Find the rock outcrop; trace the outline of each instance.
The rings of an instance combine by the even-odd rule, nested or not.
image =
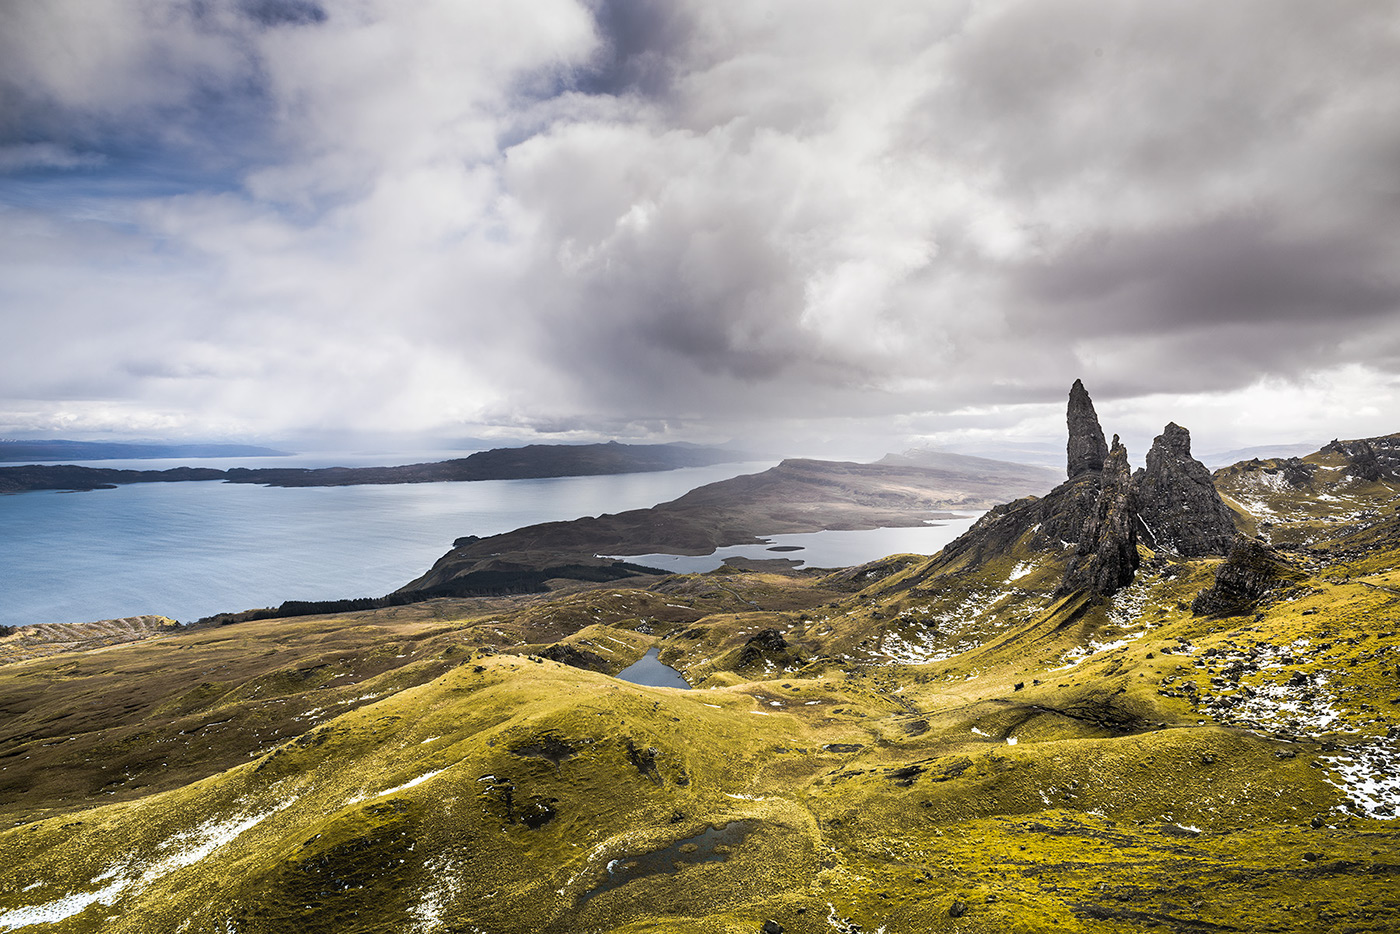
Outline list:
[[[1086,589],[1101,595],[1108,595],[1132,582],[1139,563],[1137,548],[1137,518],[1134,486],[1125,448],[1116,434],[1103,468],[1099,492],[1094,511],[1084,523],[1075,555],[1071,560],[1057,593],[1064,594]]]
[[[1260,541],[1238,535],[1226,561],[1217,570],[1213,585],[1197,595],[1192,604],[1193,614],[1217,617],[1244,615],[1253,612],[1260,602],[1276,589],[1305,577],[1276,551]]]
[[[1205,466],[1191,455],[1189,430],[1170,422],[1155,440],[1146,457],[1146,467],[1134,477],[1139,522],[1144,541],[1155,550],[1165,550],[1187,557],[1228,554],[1236,533],[1233,515],[1219,495]]]
[[[1340,454],[1348,460],[1346,471],[1348,476],[1365,481],[1393,480],[1400,479],[1400,435],[1390,435],[1372,438],[1347,441],[1334,440],[1322,448],[1320,454]]]
[[[1076,379],[1070,391],[1067,413],[1068,440],[1067,445],[1067,479],[1072,480],[1084,474],[1101,472],[1109,453],[1104,433],[1100,425],[1091,399],[1081,381]]]

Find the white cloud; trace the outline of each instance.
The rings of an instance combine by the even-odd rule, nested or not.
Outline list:
[[[1395,428],[1347,393],[1387,395],[1400,364],[1395,165],[1400,135],[1384,117],[1400,103],[1400,42],[1393,13],[1369,3],[1192,2],[1116,8],[1085,0],[889,1],[877,16],[846,2],[679,2],[662,6],[619,0],[495,3],[278,0],[201,4],[131,0],[96,5],[57,0],[0,11],[0,91],[20,103],[0,120],[0,172],[63,168],[74,186],[23,190],[0,233],[0,299],[11,339],[0,354],[0,394],[11,411],[52,412],[53,399],[96,399],[92,412],[165,413],[188,424],[385,429],[495,423],[570,427],[768,425],[795,418],[886,419],[918,435],[963,430],[964,413],[1035,426],[1077,375],[1135,432],[1151,431],[1168,397],[1199,415],[1198,435],[1313,434],[1328,405],[1360,435]]]

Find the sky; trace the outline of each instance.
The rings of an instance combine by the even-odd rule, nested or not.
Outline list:
[[[1109,433],[1122,433],[1136,459],[1169,419],[1191,428],[1198,451],[1400,432],[1400,7],[1371,0],[1175,0],[1171,4],[1084,0],[414,0],[0,0],[0,436],[129,439],[489,438],[504,441],[683,440],[883,449],[1062,443],[1068,385],[1082,377]]]

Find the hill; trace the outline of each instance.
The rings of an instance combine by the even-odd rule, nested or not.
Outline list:
[[[0,928],[42,931],[434,932],[861,932],[1394,931],[1399,925],[1400,692],[1395,679],[1400,621],[1400,526],[1394,437],[1335,442],[1307,458],[1239,464],[1211,476],[1191,457],[1186,430],[1167,425],[1141,473],[1128,474],[1122,445],[1107,443],[1080,386],[1071,397],[1066,481],[1046,494],[1001,505],[938,556],[899,556],[833,573],[713,572],[510,597],[436,600],[363,612],[208,627],[0,666]],[[610,677],[653,648],[696,689],[647,688]]]
[[[761,536],[800,532],[918,526],[948,515],[948,510],[984,510],[1008,496],[1040,492],[1051,484],[1050,474],[1040,468],[964,457],[936,466],[889,462],[889,458],[873,464],[790,459],[767,471],[707,484],[674,500],[647,509],[536,525],[481,539],[464,539],[422,576],[401,588],[400,593],[472,585],[473,581],[490,581],[503,572],[530,572],[541,581],[558,575],[554,569],[590,565],[601,555],[665,553],[704,555],[726,545],[762,542]]]

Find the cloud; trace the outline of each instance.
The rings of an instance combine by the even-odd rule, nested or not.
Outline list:
[[[1251,0],[1106,7],[1090,0],[887,1],[877,15],[837,0],[530,0],[516,3],[115,0],[106,5],[58,0],[0,8],[0,155],[12,235],[0,237],[1,300],[13,338],[0,353],[0,396],[15,400],[89,399],[218,425],[445,429],[458,425],[674,432],[880,419],[927,434],[955,413],[998,411],[994,421],[1039,425],[1080,375],[1102,405],[1156,405],[1202,393],[1241,400],[1263,385],[1367,387],[1389,399],[1400,364],[1400,181],[1393,169],[1400,157],[1400,30],[1384,5]]]
[[[101,154],[79,152],[63,146],[51,143],[29,143],[0,146],[0,173],[5,173],[33,169],[52,169],[65,170],[98,167],[107,160]]]

